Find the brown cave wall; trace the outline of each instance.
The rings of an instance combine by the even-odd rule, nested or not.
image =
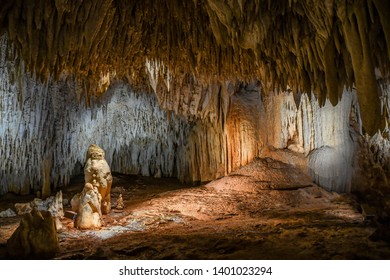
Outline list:
[[[260,154],[262,144],[259,140],[260,130],[259,126],[261,105],[259,83],[255,82],[247,84],[227,82],[223,83],[217,82],[205,85],[192,77],[186,76],[172,83],[168,88],[166,79],[159,77],[155,80],[151,79],[150,83],[156,85],[156,95],[162,108],[173,114],[184,117],[193,124],[188,135],[188,148],[187,159],[189,171],[183,181],[208,181],[223,176],[248,163]],[[152,77],[151,72],[156,73],[161,71],[149,69],[149,77]]]

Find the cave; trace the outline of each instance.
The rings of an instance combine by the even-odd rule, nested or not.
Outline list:
[[[154,259],[390,259],[390,132],[388,127],[390,104],[390,1],[384,0],[179,0],[163,1],[141,0],[13,0],[0,3],[0,259]],[[85,172],[91,144],[101,147],[112,176],[107,213],[103,213],[98,228],[82,229],[74,226],[79,213],[72,208],[75,195],[96,189],[93,184],[87,189]],[[39,254],[23,242],[12,242],[14,233],[27,231],[27,219],[52,222],[57,247],[51,255]],[[41,226],[36,226],[23,237],[42,243]],[[49,200],[49,217],[39,210]],[[10,249],[10,242],[18,245]]]

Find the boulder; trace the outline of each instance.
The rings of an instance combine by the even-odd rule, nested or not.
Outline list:
[[[76,195],[72,201],[72,209],[76,211],[77,215],[74,222],[74,227],[81,229],[88,229],[97,228],[101,227],[102,223],[101,204],[101,196],[97,188],[90,183],[86,183],[84,188],[81,193]]]
[[[85,183],[89,183],[97,188],[101,196],[102,201],[101,206],[101,213],[105,214],[109,213],[111,208],[111,201],[110,194],[112,182],[113,179],[111,173],[110,168],[107,163],[105,159],[105,153],[103,149],[93,143],[88,149],[87,153],[85,166],[84,171],[85,179]]]
[[[7,243],[7,251],[10,256],[14,258],[53,258],[58,250],[59,248],[59,243],[57,234],[55,221],[50,212],[46,211],[38,211],[33,209],[31,213],[25,214],[19,226],[8,240]]]

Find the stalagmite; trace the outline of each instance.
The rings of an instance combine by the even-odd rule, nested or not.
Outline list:
[[[93,143],[106,148],[106,159],[112,171],[130,174],[173,176],[185,178],[188,171],[184,166],[188,130],[192,127],[183,117],[173,117],[158,106],[156,95],[145,93],[135,93],[125,82],[111,84],[104,97],[94,101],[87,107],[83,98],[83,86],[70,77],[66,77],[60,82],[49,80],[45,83],[38,81],[12,59],[14,55],[13,48],[8,43],[6,36],[1,36],[0,41],[1,45],[0,66],[0,157],[0,194],[11,192],[22,194],[40,191],[43,185],[50,186],[50,191],[68,184],[71,177],[81,172],[88,146]],[[44,162],[46,158],[51,158],[50,172]],[[50,185],[47,177],[42,174],[50,175]],[[184,156],[177,157],[176,153]]]
[[[111,171],[105,159],[105,151],[95,144],[91,144],[88,149],[86,158],[85,169],[84,167],[85,183],[90,184],[97,189],[101,197],[101,203],[100,205],[102,214],[108,214],[111,209],[111,188],[113,177],[112,179]]]
[[[360,168],[355,157],[369,146],[374,150],[388,140],[389,106],[388,90],[390,62],[389,23],[385,12],[388,5],[386,0],[339,0],[267,1],[228,0],[167,1],[158,6],[152,1],[118,1],[104,0],[94,4],[89,1],[29,1],[15,0],[0,6],[0,158],[0,194],[11,192],[22,194],[41,192],[45,198],[60,187],[67,185],[72,177],[81,172],[87,147],[92,143],[105,148],[107,164],[113,172],[159,177],[174,176],[183,181],[206,181],[222,176],[247,163],[272,147],[292,150],[305,156],[313,179],[330,190],[347,191],[352,188],[353,172]],[[379,148],[382,159],[380,165],[387,165],[386,152]],[[359,128],[351,129],[351,116],[357,120]],[[345,172],[336,171],[339,166],[346,166]]]
[[[74,223],[75,228],[82,229],[94,229],[102,227],[102,214],[101,210],[102,204],[102,197],[97,187],[89,183],[86,183],[84,188],[81,193],[77,194],[73,197],[71,202],[72,206],[72,210],[77,213]],[[107,210],[107,206],[103,209]]]

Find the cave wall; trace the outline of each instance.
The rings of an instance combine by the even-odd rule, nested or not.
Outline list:
[[[187,182],[208,181],[225,175],[259,156],[269,156],[270,148],[296,152],[301,156],[298,163],[293,155],[279,158],[293,164],[299,164],[312,175],[314,181],[329,190],[343,192],[366,186],[373,187],[379,181],[386,186],[389,178],[390,154],[387,128],[371,137],[362,133],[362,125],[356,91],[344,89],[340,102],[334,107],[328,100],[322,107],[314,95],[301,94],[298,98],[290,92],[265,92],[258,82],[241,83],[215,82],[206,85],[187,75],[170,81],[167,68],[163,69],[161,64],[153,62],[145,65],[151,87],[149,92],[136,92],[124,81],[113,81],[103,96],[86,98],[84,84],[70,76],[63,75],[59,81],[55,81],[50,77],[44,82],[25,70],[23,62],[3,35],[0,39],[0,158],[0,194],[11,192],[23,194],[39,190],[48,185],[54,188],[68,184],[71,178],[82,171],[86,150],[91,143],[96,143],[105,149],[108,162],[114,172],[152,176],[173,176]],[[389,110],[390,104],[388,87],[382,84],[382,110]]]
[[[291,92],[282,92],[265,95],[263,109],[261,116],[261,127],[267,129],[262,129],[260,135],[261,140],[267,148],[262,151],[261,156],[273,156],[283,161],[302,166],[312,177],[314,182],[328,190],[339,192],[362,191],[389,187],[390,171],[390,154],[389,129],[387,124],[384,130],[379,130],[372,136],[364,133],[357,93],[354,89],[350,90],[344,89],[341,98],[335,107],[327,99],[324,106],[320,106],[318,99],[311,95],[303,94],[299,96],[298,103]],[[382,84],[381,113],[389,109],[389,87]],[[305,158],[297,158],[293,155],[289,154],[281,156],[276,153],[270,153],[270,148],[282,149],[296,152]],[[388,124],[388,115],[386,120]]]
[[[135,93],[126,82],[117,81],[111,84],[103,96],[93,98],[85,96],[85,85],[70,76],[62,76],[58,82],[49,77],[45,82],[40,80],[25,69],[23,61],[18,58],[13,47],[8,43],[6,35],[0,38],[1,47],[0,74],[0,126],[1,184],[0,193],[14,192],[21,195],[40,190],[45,186],[57,187],[67,185],[72,177],[81,172],[88,146],[92,143],[96,143],[106,151],[106,158],[113,171],[128,174],[140,174],[146,176],[174,176],[189,182],[206,181],[223,176],[259,155],[258,138],[258,121],[257,106],[259,99],[259,89],[255,87],[250,91],[237,85],[216,83],[206,86],[190,83],[179,91],[168,92],[164,86],[156,93]],[[242,114],[250,109],[252,114]]]
[[[274,153],[270,153],[270,149],[282,149],[299,153],[301,157],[288,153],[277,158],[292,164],[300,165],[304,171],[308,172],[316,183],[331,191],[348,192],[376,185],[388,186],[390,159],[388,135],[388,128],[379,131],[372,137],[364,133],[359,101],[356,90],[344,88],[338,102],[335,106],[327,99],[322,103],[315,94],[295,94],[291,91],[268,91],[257,82],[243,83],[215,83],[205,86],[188,77],[180,78],[178,84],[171,81],[168,89],[168,82],[160,63],[152,63],[155,67],[148,68],[150,76],[160,72],[160,78],[157,74],[149,82],[154,85],[155,92],[162,107],[191,119],[201,120],[194,128],[189,139],[190,147],[189,157],[190,173],[190,180],[207,180],[227,174],[258,156],[278,156]],[[382,83],[381,90],[381,114],[389,110],[389,87]],[[377,74],[377,83],[381,84],[381,75]]]
[[[297,106],[292,94],[288,92],[284,92],[276,95],[271,95],[265,99],[265,105],[266,109],[264,117],[268,133],[262,135],[265,143],[278,149],[288,149],[302,154],[306,156],[308,169],[315,182],[329,190],[341,192],[346,192],[351,190],[352,181],[354,166],[354,156],[357,144],[354,135],[360,134],[351,126],[350,114],[360,115],[356,111],[358,105],[357,103],[356,92],[345,90],[339,103],[334,107],[328,100],[323,107],[320,107],[316,98],[312,96],[311,98],[306,94],[301,95],[300,102]],[[359,117],[356,121],[360,122]]]
[[[187,135],[191,126],[189,122],[179,117],[170,118],[169,113],[160,109],[155,94],[136,93],[125,83],[114,83],[99,101],[89,100],[89,107],[83,97],[83,86],[68,76],[55,83],[50,78],[45,82],[40,81],[23,69],[23,63],[16,66],[13,48],[8,44],[5,35],[0,40],[0,115],[0,193],[13,192],[23,194],[39,190],[46,184],[51,184],[54,188],[67,184],[72,176],[81,172],[88,146],[92,143],[96,143],[106,151],[106,158],[113,171],[131,174],[141,174],[147,176],[175,176],[184,177],[188,170],[185,163]]]
[[[389,81],[390,57],[390,21],[386,11],[390,10],[390,2],[386,0],[303,0],[299,1],[283,0],[173,0],[169,1],[121,0],[81,1],[60,0],[5,1],[0,7],[0,35],[7,34],[29,69],[42,79],[53,75],[56,79],[64,73],[70,73],[85,81],[88,94],[104,93],[98,85],[102,76],[114,71],[120,79],[126,78],[134,86],[145,86],[146,77],[144,69],[146,61],[157,61],[167,69],[167,80],[174,83],[181,74],[192,75],[204,85],[214,82],[259,79],[272,90],[284,91],[289,88],[298,96],[300,92],[315,93],[322,107],[327,99],[334,105],[338,103],[344,88],[356,88],[364,131],[372,136],[380,129],[384,129],[385,122],[379,106],[383,93],[377,85],[376,74],[380,73],[384,80]]]

